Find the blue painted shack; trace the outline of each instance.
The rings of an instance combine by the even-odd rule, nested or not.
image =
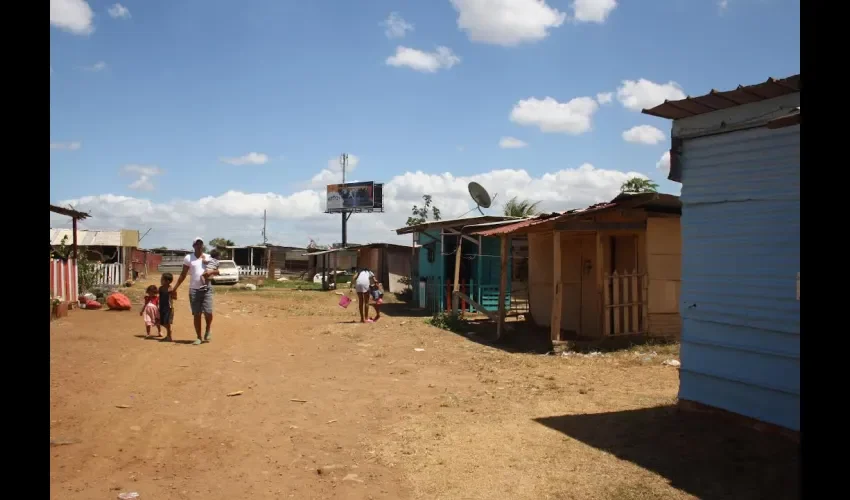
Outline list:
[[[673,120],[669,179],[681,183],[683,255],[681,301],[683,321],[679,399],[722,409],[797,431],[800,424],[800,179],[801,79],[799,75],[757,84],[661,104],[643,113]]]
[[[473,236],[464,234],[479,224],[518,220],[516,218],[500,216],[480,216],[460,219],[442,220],[396,229],[398,235],[412,234],[414,246],[418,249],[418,260],[412,269],[411,278],[414,302],[432,312],[448,311],[451,307],[451,295],[454,279],[457,246],[461,243],[461,261],[459,274],[460,290],[486,308],[493,310],[498,307],[500,276],[500,238]],[[506,296],[506,302],[510,302],[510,289]]]

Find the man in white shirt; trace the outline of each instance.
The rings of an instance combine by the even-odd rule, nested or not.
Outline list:
[[[207,286],[202,277],[205,271],[204,262],[209,260],[210,256],[203,252],[204,241],[199,236],[192,241],[194,252],[185,256],[182,271],[176,284],[172,290],[172,295],[176,297],[176,292],[189,274],[189,300],[197,338],[192,344],[199,345],[203,342],[210,342],[212,337],[210,329],[213,318],[213,290],[211,286]],[[202,339],[201,330],[201,314],[203,314],[206,324],[205,333]],[[220,274],[218,270],[209,271],[209,277]]]

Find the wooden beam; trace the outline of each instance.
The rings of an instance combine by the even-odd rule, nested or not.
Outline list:
[[[553,231],[553,294],[551,311],[550,332],[550,340],[555,341],[560,341],[562,308],[562,289],[563,285],[562,278],[561,232],[557,231]]]
[[[474,309],[485,315],[490,319],[494,321],[498,321],[498,317],[496,312],[490,311],[464,293],[462,292],[454,292],[453,295],[456,295],[468,302],[472,305]]]
[[[78,251],[77,228],[77,222],[78,220],[75,216],[72,220],[72,232],[73,236],[72,249],[73,258],[75,261],[78,257]]]
[[[620,230],[646,230],[646,221],[634,222],[591,222],[567,221],[555,224],[555,231],[583,231]]]
[[[505,313],[505,303],[507,284],[508,267],[509,239],[506,235],[501,235],[500,262],[500,282],[499,291],[498,314],[497,331],[496,338],[497,340],[501,338],[504,327]]]
[[[460,313],[458,305],[459,300],[456,292],[459,292],[459,279],[462,254],[462,239],[458,238],[457,248],[455,254],[455,263],[453,280],[453,292],[452,299],[452,311],[456,314]]]
[[[469,236],[465,235],[464,235],[459,231],[455,230],[451,228],[445,228],[445,232],[452,235],[457,235],[461,236],[465,239],[475,244],[479,244],[479,242],[475,239]]]
[[[603,314],[607,314],[607,309],[603,307],[604,301],[604,293],[603,289],[604,281],[603,267],[604,261],[604,243],[602,231],[597,231],[595,236],[595,250],[596,255],[595,274],[597,301],[597,315],[596,313],[597,322],[595,330],[597,335],[599,335],[604,323],[603,318]]]

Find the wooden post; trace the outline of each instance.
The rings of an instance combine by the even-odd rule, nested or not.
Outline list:
[[[455,314],[459,314],[458,303],[459,299],[456,293],[459,291],[459,283],[460,267],[462,255],[461,253],[462,249],[462,237],[458,235],[458,244],[455,255],[455,266],[453,280],[452,306],[452,310]]]
[[[267,255],[266,262],[267,260],[267,279],[271,280],[275,280],[276,276],[273,259],[273,254],[272,250],[269,246],[266,251]]]
[[[611,309],[608,307],[611,302],[611,291],[609,286],[609,282],[611,279],[611,275],[604,273],[603,296],[603,300],[602,309],[603,313],[602,324],[603,326],[602,335],[606,336],[611,334]]]
[[[555,341],[560,341],[562,308],[562,265],[561,242],[561,232],[557,231],[553,231],[553,294],[551,311],[550,332],[550,340]]]
[[[75,216],[72,220],[72,250],[73,260],[78,258],[77,254],[78,250],[77,227],[77,222],[78,220]]]
[[[639,277],[637,269],[634,269],[630,278],[630,284],[631,292],[629,301],[631,305],[629,306],[630,318],[630,333],[640,333],[639,320],[639,315],[640,311],[639,302],[639,297],[638,293],[639,291],[638,284]]]
[[[505,317],[506,313],[505,308],[505,302],[507,285],[508,267],[509,237],[505,235],[501,235],[500,262],[500,278],[498,310],[497,335],[496,336],[497,340],[501,338],[504,328]]]
[[[603,298],[603,277],[604,255],[603,236],[601,231],[596,231],[595,247],[596,251],[595,278],[597,294],[597,310],[595,331],[596,331],[597,336],[603,322],[602,317],[604,313]]]
[[[253,276],[254,267],[253,262],[253,247],[249,247],[249,256],[250,254],[249,261],[249,265],[250,275]]]

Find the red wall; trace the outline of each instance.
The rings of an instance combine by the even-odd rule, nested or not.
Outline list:
[[[162,260],[162,256],[148,251],[147,252],[137,249],[133,249],[132,260],[133,270],[137,272],[141,275],[145,272],[145,261],[147,260],[148,273],[155,273]]]

